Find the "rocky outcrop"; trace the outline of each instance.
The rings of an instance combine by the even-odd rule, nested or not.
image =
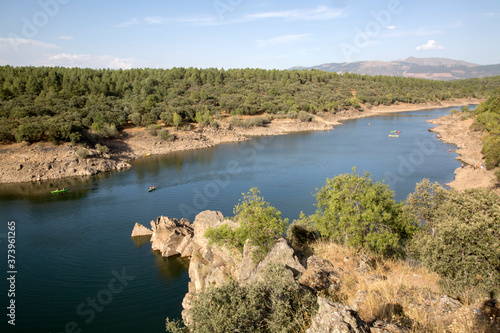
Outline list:
[[[204,236],[207,229],[218,227],[225,224],[234,229],[239,225],[235,221],[225,220],[221,212],[205,211],[197,215],[194,222],[193,250],[189,268],[190,281],[188,286],[189,290],[183,301],[183,316],[186,322],[190,322],[186,315],[191,303],[198,293],[205,291],[208,286],[219,286],[231,279],[237,280],[241,283],[248,283],[257,279],[261,278],[261,273],[271,264],[279,264],[289,269],[291,276],[297,276],[305,272],[305,268],[301,263],[297,254],[286,239],[280,238],[262,261],[255,262],[252,256],[254,249],[252,245],[247,241],[244,246],[242,253],[235,249],[231,250],[225,247],[209,244],[208,239]]]
[[[132,237],[136,237],[151,236],[153,233],[154,232],[150,229],[141,224],[137,223],[136,223],[134,227],[131,235]]]
[[[358,314],[366,304],[369,293],[359,289],[351,306],[332,302],[323,297],[338,292],[346,275],[345,270],[316,255],[307,256],[295,250],[287,239],[279,238],[264,258],[256,263],[253,255],[256,248],[247,240],[241,252],[237,249],[210,243],[205,234],[209,228],[215,228],[225,225],[232,229],[239,227],[238,223],[225,218],[219,211],[205,211],[198,214],[192,224],[185,219],[179,220],[162,216],[151,222],[151,230],[136,223],[132,236],[151,235],[152,248],[161,252],[163,256],[179,255],[190,256],[188,292],[185,296],[182,303],[184,310],[182,314],[185,323],[191,326],[189,311],[198,294],[204,292],[210,287],[218,287],[233,279],[243,285],[262,279],[265,271],[273,265],[279,265],[286,268],[286,274],[290,279],[290,283],[301,289],[308,289],[318,296],[319,310],[314,316],[308,333],[341,332],[402,333],[411,331],[406,324],[394,323],[399,318],[405,318],[406,313],[416,311],[425,315],[430,320],[448,316],[455,313],[462,308],[462,304],[451,297],[430,292],[420,300],[404,306],[405,302],[396,295],[394,302],[381,305],[379,311],[370,322],[363,321]],[[368,286],[387,279],[385,275],[376,272],[377,263],[363,253],[358,260],[353,262],[353,268],[362,276]],[[354,259],[345,257],[344,263]]]
[[[174,218],[169,218],[164,216],[160,216],[155,221],[151,221],[151,229],[148,228],[138,223],[136,223],[131,235],[135,239],[149,237],[152,244],[152,249],[161,252],[162,256],[167,257],[178,255],[182,257],[187,257],[191,256],[193,247],[193,238],[194,232],[193,225],[186,219],[181,219],[180,221]]]
[[[182,257],[191,256],[192,250],[192,239],[194,232],[192,224],[186,219],[181,219],[180,221],[174,218],[170,218],[163,216],[159,216],[156,221],[151,221],[151,229],[153,233],[151,237],[152,249],[160,251],[163,257],[167,257],[175,255],[181,255]]]
[[[318,297],[319,310],[314,318],[313,318],[311,327],[305,332],[310,333],[328,333],[332,332],[341,333],[369,333],[370,331],[368,324],[361,320],[357,312],[349,307],[338,303],[334,303],[322,297]]]

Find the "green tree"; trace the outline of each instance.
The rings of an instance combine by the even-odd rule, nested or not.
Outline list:
[[[314,226],[321,236],[332,240],[338,243],[368,250],[385,255],[395,255],[403,252],[405,242],[410,238],[415,228],[401,213],[401,204],[394,201],[394,193],[387,184],[373,181],[370,174],[366,172],[361,176],[355,173],[355,167],[352,173],[343,174],[331,179],[327,179],[326,184],[323,188],[319,189],[316,195],[317,203],[317,212],[309,217],[301,216],[303,221],[310,223]]]
[[[172,119],[172,121],[175,127],[178,128],[182,121],[182,117],[177,113],[174,113]]]
[[[253,254],[253,259],[257,261],[263,258],[275,243],[277,238],[285,233],[286,228],[288,224],[288,219],[281,219],[281,212],[264,200],[260,195],[260,191],[256,188],[252,188],[246,194],[242,193],[243,197],[234,209],[234,221],[239,222],[239,226],[233,230],[226,225],[222,225],[221,227],[207,230],[206,235],[209,241],[221,245],[235,246],[241,252],[247,239],[256,249]]]
[[[500,289],[500,196],[492,191],[484,189],[470,189],[463,192],[451,190],[446,192],[446,198],[434,211],[430,219],[432,228],[425,228],[416,233],[410,245],[411,253],[428,268],[438,273],[443,279],[439,282],[447,294],[459,296],[466,294],[482,293],[486,297],[492,291],[498,298]]]

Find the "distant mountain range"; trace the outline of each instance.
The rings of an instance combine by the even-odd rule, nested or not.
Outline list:
[[[500,75],[500,64],[486,65],[480,65],[464,61],[442,58],[420,58],[410,57],[406,59],[386,62],[384,61],[364,61],[337,63],[330,63],[309,67],[296,66],[290,69],[317,69],[342,74],[347,72],[361,74],[374,75],[398,76],[431,79],[434,80],[451,80],[486,77]]]

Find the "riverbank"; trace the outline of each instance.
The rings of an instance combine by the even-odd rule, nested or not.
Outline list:
[[[485,133],[473,131],[469,127],[475,122],[473,118],[462,120],[463,114],[458,113],[456,114],[444,116],[430,121],[429,122],[438,126],[432,129],[444,142],[455,144],[457,147],[456,153],[460,154],[456,159],[462,162],[462,166],[455,170],[455,179],[446,185],[457,190],[463,190],[469,188],[488,188],[500,193],[500,188],[496,187],[496,178],[493,170],[486,170],[484,157],[482,153],[483,142],[481,139]]]
[[[76,176],[93,175],[105,171],[126,169],[130,167],[129,161],[150,154],[166,154],[176,151],[211,147],[226,142],[234,142],[243,141],[253,136],[278,135],[303,131],[324,131],[331,130],[343,120],[354,119],[374,116],[378,114],[420,110],[480,103],[483,100],[471,99],[463,99],[436,103],[406,104],[373,107],[362,111],[356,110],[345,111],[334,114],[323,112],[316,114],[312,122],[302,122],[297,119],[275,119],[268,125],[248,128],[234,127],[229,124],[228,118],[218,120],[220,126],[216,129],[208,126],[202,127],[195,125],[193,129],[187,131],[168,128],[171,134],[175,135],[176,139],[172,141],[167,141],[151,135],[143,128],[134,127],[123,130],[119,138],[102,143],[110,149],[107,153],[93,149],[84,149],[66,144],[57,146],[49,143],[37,143],[33,144],[19,143],[4,145],[0,145],[0,183],[14,183],[36,181]]]

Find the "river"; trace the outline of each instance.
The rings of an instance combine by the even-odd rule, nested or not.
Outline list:
[[[188,260],[179,258],[166,259],[151,251],[150,243],[136,244],[129,236],[136,221],[149,226],[150,221],[161,215],[192,220],[197,213],[207,209],[220,211],[229,216],[243,193],[257,186],[265,199],[292,221],[302,212],[313,214],[316,189],[324,186],[326,179],[350,171],[355,166],[359,172],[368,171],[377,182],[385,179],[395,192],[397,200],[403,200],[414,190],[415,184],[425,178],[444,184],[454,179],[454,170],[461,164],[455,159],[454,146],[440,142],[428,129],[432,126],[424,120],[448,114],[452,108],[446,108],[385,115],[349,121],[331,131],[298,133],[284,136],[260,137],[244,142],[223,144],[212,148],[179,152],[164,156],[153,156],[133,161],[133,168],[122,172],[112,172],[88,178],[64,179],[39,183],[7,184],[0,185],[0,210],[3,223],[0,232],[0,256],[4,262],[4,275],[2,287],[2,332],[164,332],[165,317],[176,318],[180,316],[182,298],[187,291],[188,273]],[[7,266],[8,224],[15,221],[15,274]],[[14,299],[15,326],[8,324],[9,304]],[[52,196],[49,190],[69,186],[69,192]],[[391,130],[401,131],[398,138],[387,137]],[[153,184],[159,188],[150,194],[147,190]],[[12,274],[15,278],[14,285],[7,280]],[[7,295],[13,285],[15,295]]]

